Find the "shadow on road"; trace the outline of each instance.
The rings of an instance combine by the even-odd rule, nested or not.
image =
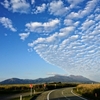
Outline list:
[[[42,93],[38,93],[40,94],[37,94],[32,98],[29,100],[36,100],[36,98]]]
[[[69,96],[67,97],[54,98],[48,99],[51,100],[84,100],[80,98],[75,96]]]

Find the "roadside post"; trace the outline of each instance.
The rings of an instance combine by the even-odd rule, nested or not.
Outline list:
[[[46,84],[44,84],[44,91],[46,88]]]
[[[56,84],[54,84],[55,86],[56,89]]]
[[[97,97],[97,93],[95,93],[95,97]]]
[[[22,95],[20,95],[20,100],[22,100]]]
[[[33,84],[30,84],[30,90],[31,88],[30,92],[30,96],[32,96],[32,92]]]
[[[34,95],[35,93],[35,88],[34,90]]]

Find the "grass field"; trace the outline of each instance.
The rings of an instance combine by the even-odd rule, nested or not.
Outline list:
[[[75,91],[83,96],[88,98],[92,100],[100,100],[100,84],[82,84],[78,85],[75,89]]]
[[[11,85],[0,85],[0,94],[10,94],[15,93],[28,92],[30,89],[29,84],[15,84]]]
[[[17,94],[18,94],[18,95],[17,97],[18,97],[18,98],[12,99],[13,100],[19,100],[20,97],[19,97],[18,96],[19,96],[19,94],[27,94],[28,92],[28,96],[29,94],[31,89],[30,88],[30,84],[12,84],[10,85],[0,85],[0,96],[4,97],[5,96],[10,97],[8,96],[13,96]],[[78,85],[77,83],[63,83],[59,82],[57,83],[53,83],[39,84],[33,84],[32,90],[34,91],[34,89],[36,93],[43,92],[43,91],[55,89],[67,87],[74,87]],[[27,98],[27,95],[25,95],[25,98],[24,96],[22,100],[30,100],[31,97],[29,96]]]
[[[4,94],[13,93],[20,93],[23,92],[21,93],[25,92],[29,92],[30,91],[30,87],[29,84],[12,84],[14,85],[10,84],[12,85],[0,85],[0,94]],[[56,83],[49,83],[45,84],[45,87],[44,84],[33,84],[33,88],[32,86],[33,90],[35,89],[37,91],[41,91],[53,89],[57,88],[68,87],[73,87],[78,85],[75,83],[63,83],[60,82]]]

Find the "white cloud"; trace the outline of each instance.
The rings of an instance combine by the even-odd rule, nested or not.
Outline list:
[[[58,74],[54,72],[53,72],[49,73],[46,74],[52,76],[54,76]]]
[[[31,4],[34,4],[35,2],[35,0],[31,0]]]
[[[29,32],[27,33],[21,33],[19,34],[20,38],[20,39],[24,40],[28,37],[30,33]]]
[[[85,0],[67,0],[68,2],[69,4],[70,2],[70,8],[73,8],[80,3],[84,1]]]
[[[89,2],[88,0],[86,7],[85,6],[84,10],[78,12],[80,12],[80,16],[82,17],[85,16],[93,11],[96,5],[99,1],[100,0],[90,0]]]
[[[14,28],[11,20],[5,17],[0,17],[0,22],[4,27],[9,29],[14,32],[18,31]]]
[[[31,22],[26,24],[27,29],[26,27],[26,29],[27,31],[41,33],[41,32],[44,33],[48,33],[49,31],[49,33],[55,29],[56,29],[57,26],[58,28],[60,21],[60,20],[56,18],[57,19],[51,20],[49,21],[44,23],[40,22]]]
[[[49,63],[60,67],[64,69],[68,72],[77,75],[77,73],[80,74],[87,76],[92,77],[93,74],[95,74],[95,72],[100,73],[100,71],[97,70],[100,69],[99,65],[100,63],[99,58],[100,60],[100,49],[99,45],[100,41],[100,22],[98,21],[95,22],[95,18],[96,20],[98,15],[93,14],[92,17],[87,17],[83,22],[79,21],[81,20],[79,17],[78,21],[74,21],[74,20],[69,18],[68,20],[67,17],[64,21],[66,26],[60,29],[59,30],[59,31],[47,37],[43,38],[39,38],[34,41],[33,42],[28,44],[28,46],[32,47],[40,56],[42,58]],[[80,23],[80,27],[79,25]]]
[[[78,35],[74,35],[69,38],[70,40],[71,38],[71,41],[78,39],[79,36]]]
[[[69,35],[75,28],[74,26],[67,26],[69,27],[65,27],[61,29],[60,30],[59,37],[65,37]]]
[[[66,17],[71,19],[78,18],[81,16],[78,14],[80,13],[72,12]]]
[[[68,26],[68,25],[72,25],[73,24],[73,20],[65,18],[67,19],[64,20],[64,24]]]
[[[96,14],[96,16],[95,20],[98,21],[100,20],[100,14]]]
[[[26,13],[28,13],[30,8],[30,4],[25,1],[27,0],[13,0],[7,1],[9,0],[3,0],[5,1],[1,3],[4,7],[13,12]]]
[[[72,26],[68,27],[67,27],[60,29],[60,32],[58,33],[56,33],[46,38],[43,38],[41,37],[31,43],[28,43],[28,46],[33,47],[35,47],[33,46],[43,42],[44,43],[54,43],[54,41],[56,45],[56,40],[58,40],[59,42],[60,38],[64,38],[68,37],[69,34],[73,31],[74,31],[74,27]],[[73,35],[73,37],[74,37],[74,36]],[[71,38],[72,38],[72,37],[71,36]],[[58,43],[58,42],[57,41],[57,43]]]
[[[26,23],[25,28],[26,26],[25,32],[19,34],[20,38],[20,39],[24,40],[29,37],[30,34],[39,33],[37,38],[30,43],[27,45],[31,48],[27,50],[32,53],[33,49],[38,53],[40,57],[44,59],[47,62],[56,66],[60,67],[64,69],[69,73],[78,74],[88,75],[92,76],[95,72],[100,73],[100,71],[98,71],[100,63],[100,36],[100,21],[99,23],[100,17],[99,12],[99,8],[97,4],[98,0],[90,0],[86,1],[82,0],[67,0],[63,2],[63,0],[54,0],[49,2],[47,5],[43,3],[36,7],[33,12],[37,16],[36,14],[44,12],[47,6],[49,12],[47,12],[49,20],[46,22],[42,22],[44,21],[38,22],[38,21]],[[1,4],[6,8],[13,11],[17,12],[17,10],[21,8],[18,2],[20,2],[20,0],[16,0],[17,4],[19,5],[14,6],[15,2],[16,1],[12,1],[13,3],[9,2],[6,0]],[[7,21],[0,21],[4,27],[8,28],[14,31],[14,29],[11,20],[4,18]],[[23,9],[26,5],[26,7],[25,11],[29,8],[28,3],[24,0],[21,1],[26,3]],[[65,2],[69,3],[66,8],[64,2]],[[34,4],[35,0],[31,0],[31,4]],[[83,2],[84,2],[84,5],[80,6],[82,1]],[[54,17],[60,16],[60,19]],[[23,13],[27,13],[28,12],[21,12]],[[49,17],[53,18],[55,19],[49,19],[51,18]]]
[[[68,11],[69,10],[66,6],[65,8],[64,5],[62,1],[60,0],[56,1],[54,1],[50,2],[48,10],[50,13],[51,14],[59,16],[65,15]]]
[[[81,29],[84,31],[84,30],[88,29],[91,25],[95,24],[95,21],[91,20],[86,20],[82,25]]]
[[[76,26],[77,27],[79,25],[80,21],[77,21],[75,22],[71,19],[66,18],[64,21],[64,25],[69,26]]]
[[[76,18],[76,19],[85,17],[86,16],[92,12],[95,8],[97,4],[99,1],[100,0],[92,0],[88,1],[85,8],[81,10],[80,10],[77,12],[72,12],[66,17],[68,18],[72,18],[70,19]]]
[[[5,1],[0,3],[4,6],[4,7],[8,9],[10,5],[9,1],[7,0],[3,0]]]
[[[41,6],[37,6],[35,12],[34,13],[36,14],[44,12],[46,8],[46,4],[43,3]]]

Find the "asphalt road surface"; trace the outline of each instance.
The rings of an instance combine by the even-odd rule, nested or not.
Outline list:
[[[30,92],[26,92],[28,93],[24,93],[14,94],[8,95],[10,94],[6,95],[2,95],[2,97],[0,94],[0,100],[10,100],[14,98],[20,98],[20,95],[26,96],[30,95]]]
[[[39,96],[35,99],[37,100],[88,100],[84,98],[76,95],[76,94],[73,93],[72,88],[64,88],[62,89],[57,89],[49,91],[47,91],[43,93]]]

